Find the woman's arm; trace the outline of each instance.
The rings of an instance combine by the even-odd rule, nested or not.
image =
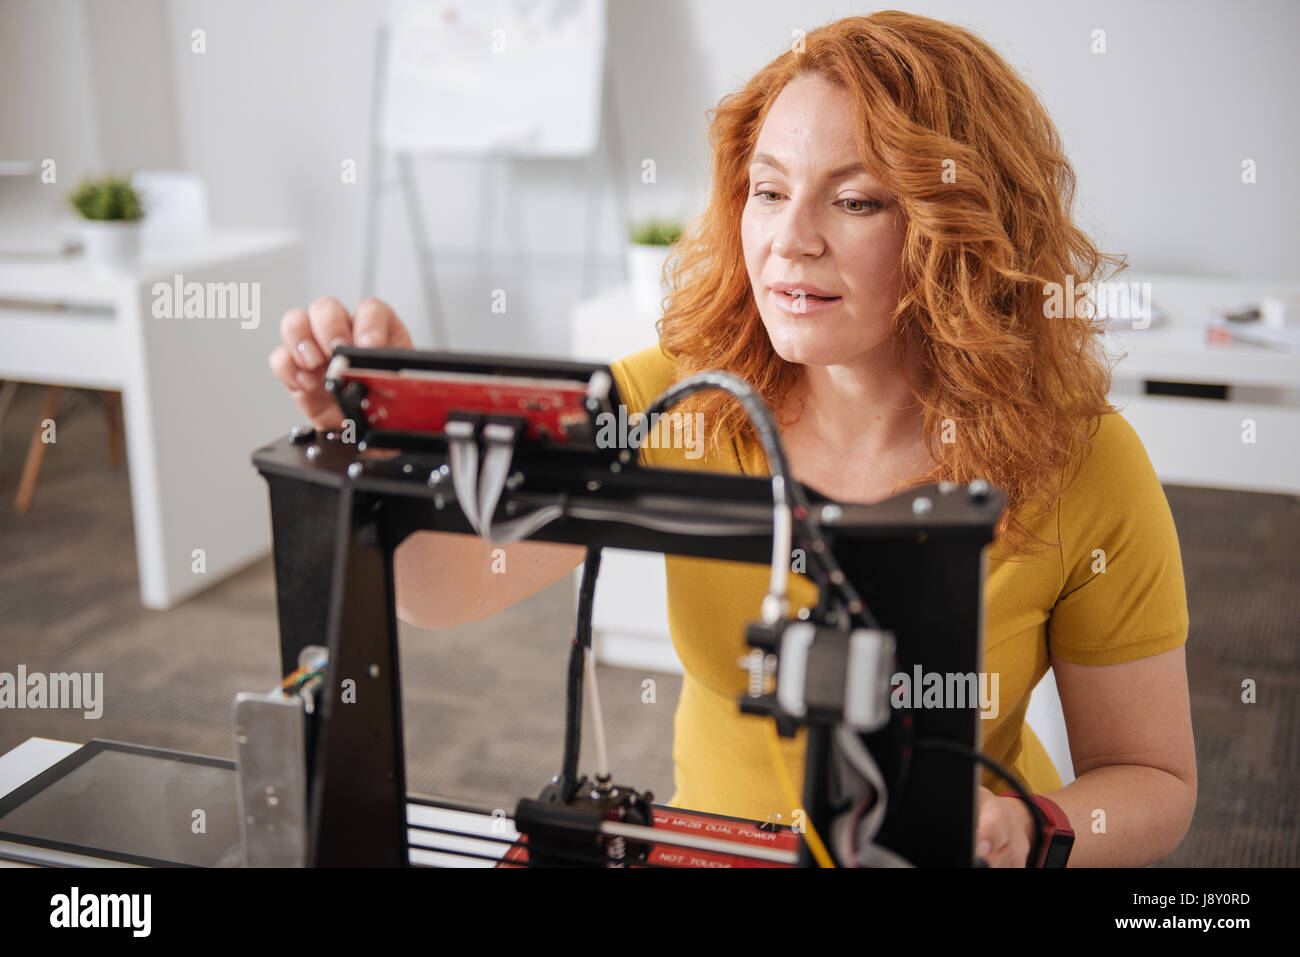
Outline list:
[[[394,552],[394,568],[397,617],[424,629],[444,629],[488,617],[557,581],[584,562],[586,550],[581,546],[527,540],[498,546],[471,535],[424,531],[411,535]]]
[[[1076,837],[1069,864],[1077,866],[1144,866],[1163,859],[1177,847],[1188,830],[1196,803],[1197,775],[1184,645],[1166,652],[1120,664],[1097,666],[1078,665],[1053,656],[1052,662],[1065,717],[1076,778],[1070,785],[1049,795],[1069,817]]]
[[[1096,666],[1079,665],[1053,656],[1052,663],[1065,717],[1076,780],[1064,788],[1046,794],[1069,818],[1075,838],[1068,866],[1142,867],[1160,860],[1173,851],[1187,832],[1196,803],[1197,775],[1184,650],[1182,645],[1166,652],[1120,664]],[[977,841],[990,840],[998,858],[989,863],[1023,867],[1034,824],[1027,807],[1018,798],[992,798],[987,794],[982,802]],[[1018,828],[1013,840],[1007,841],[1007,830]]]

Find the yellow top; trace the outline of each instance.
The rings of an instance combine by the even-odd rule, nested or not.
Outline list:
[[[998,676],[997,700],[981,722],[981,750],[1015,772],[1032,792],[1047,792],[1063,786],[1057,770],[1024,719],[1032,691],[1050,666],[1049,649],[1064,660],[1087,665],[1120,663],[1170,650],[1185,642],[1188,626],[1185,586],[1176,531],[1165,496],[1139,438],[1124,418],[1116,413],[1103,416],[1088,457],[1056,508],[1026,523],[1039,537],[1062,545],[1009,561],[996,542],[987,551],[983,672]],[[741,714],[736,703],[747,682],[736,661],[745,653],[744,626],[758,618],[770,570],[757,564],[666,556],[668,624],[685,676],[675,718],[675,806],[759,820],[791,819],[773,770],[762,718]],[[641,411],[674,380],[673,360],[656,345],[611,364],[615,380],[629,413]],[[767,475],[765,455],[757,443],[734,443],[724,451],[702,455],[682,448],[645,448],[644,463],[671,468]],[[781,741],[792,779],[802,795],[803,735]],[[799,574],[790,583],[791,608],[816,605],[816,585]],[[988,770],[983,782],[997,793],[1010,788]]]

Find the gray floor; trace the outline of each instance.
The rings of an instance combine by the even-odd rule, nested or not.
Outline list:
[[[0,754],[32,735],[79,740],[99,737],[231,757],[230,700],[240,690],[267,690],[278,678],[273,575],[264,560],[169,612],[148,612],[139,605],[126,470],[106,466],[103,410],[94,392],[67,394],[34,506],[25,517],[14,514],[11,501],[42,395],[37,387],[24,385],[4,422],[0,467],[0,670],[104,672],[106,709],[97,722],[60,710],[0,712]],[[1165,864],[1190,866],[1296,866],[1300,861],[1297,821],[1300,787],[1300,498],[1167,487],[1182,545],[1192,624],[1188,657],[1200,776],[1198,811],[1187,839]],[[573,584],[566,580],[486,622],[435,634],[403,626],[401,637],[408,777],[410,789],[510,808],[518,797],[538,791],[559,766],[562,720],[562,691],[574,611]],[[600,685],[616,777],[666,798],[672,791],[671,736],[679,679],[656,674],[656,704],[642,703],[642,673],[602,667]],[[1256,681],[1258,704],[1241,703],[1242,680]]]

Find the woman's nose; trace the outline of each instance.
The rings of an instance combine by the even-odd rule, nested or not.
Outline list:
[[[777,222],[772,242],[772,250],[775,255],[784,258],[791,258],[820,255],[824,248],[824,242],[812,211],[805,204],[792,200],[783,211]]]

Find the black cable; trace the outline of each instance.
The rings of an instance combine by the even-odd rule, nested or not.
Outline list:
[[[650,404],[644,414],[647,420],[693,394],[710,389],[726,391],[738,400],[757,431],[772,475],[781,478],[786,503],[790,508],[793,520],[803,531],[801,538],[810,557],[821,573],[819,586],[832,588],[842,597],[851,622],[865,628],[879,629],[878,623],[855,588],[845,575],[827,544],[801,483],[793,479],[784,448],[770,410],[764,400],[751,386],[735,375],[721,370],[714,370],[695,374],[671,386]]]
[[[601,547],[588,545],[586,552],[579,594],[576,631],[571,647],[567,677],[564,746],[562,769],[563,800],[567,801],[578,779],[583,701],[583,681],[585,666],[585,652],[590,649],[592,641],[592,624],[595,587],[601,560]]]
[[[993,759],[962,743],[946,739],[934,738],[922,738],[915,741],[915,748],[948,751],[971,759],[988,767],[1008,782],[1030,809],[1035,822],[1035,831],[1026,867],[1036,867],[1040,857],[1043,835],[1048,823],[1045,813],[1032,799],[1030,794],[1013,773]]]

